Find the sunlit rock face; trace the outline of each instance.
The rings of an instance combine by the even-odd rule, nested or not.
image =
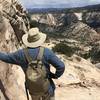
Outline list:
[[[38,26],[41,31],[53,34],[59,32],[57,33],[61,32],[60,33],[64,31],[67,26],[73,23],[76,23],[78,21],[78,17],[73,13],[55,13],[53,14],[50,13],[46,14],[33,14],[31,17],[32,23],[31,21],[32,26],[36,26],[34,25]]]
[[[16,31],[15,32],[16,28],[17,27],[13,27],[11,23],[10,24],[11,20],[12,19],[9,19],[11,18],[15,18],[17,15],[18,19],[22,19],[22,20],[19,20],[19,27],[23,21],[23,23],[24,29],[22,27],[20,30],[24,30],[25,29],[26,30],[28,29],[23,20],[23,18],[21,15],[22,13],[22,15],[25,13],[22,10],[21,6],[17,1],[11,0],[0,0],[0,51],[5,52],[12,52],[16,51],[19,46],[18,43],[17,39],[15,35]],[[22,70],[19,66],[11,65],[0,61],[0,100],[27,100],[25,88],[24,84],[25,80],[25,78],[24,74]],[[16,7],[17,6],[19,5],[21,11],[18,11]],[[19,31],[17,28],[17,32]],[[18,13],[20,14],[15,14]],[[10,15],[8,16],[6,15]],[[11,17],[9,18],[9,17],[9,16]]]

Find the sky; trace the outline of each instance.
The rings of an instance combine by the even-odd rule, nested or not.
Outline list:
[[[62,8],[77,7],[89,5],[96,4],[100,4],[100,0],[19,0],[25,8]]]

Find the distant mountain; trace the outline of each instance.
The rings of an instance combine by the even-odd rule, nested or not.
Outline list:
[[[91,5],[83,7],[81,8],[91,9],[100,10],[100,4],[95,4],[97,5]]]
[[[72,10],[73,11],[77,11],[77,12],[82,10],[93,11],[100,11],[100,4],[95,4],[97,5],[90,5],[82,7],[78,7],[70,9],[69,7],[70,12]]]
[[[56,13],[54,12],[58,13],[56,12],[61,13],[65,11],[65,8],[29,8],[31,9],[27,9],[29,13]]]
[[[100,11],[100,4],[95,4],[97,5],[92,5],[81,7],[67,8],[29,8],[27,9],[29,13],[56,13],[54,12],[58,13],[71,12],[78,12],[86,10],[91,11]]]

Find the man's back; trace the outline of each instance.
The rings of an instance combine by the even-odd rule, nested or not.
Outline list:
[[[50,50],[50,49],[46,48],[45,47],[42,61],[46,68],[47,69],[48,77],[50,80],[50,81],[52,89],[51,88],[50,91],[51,93],[53,88],[54,91],[55,87],[55,86],[52,80],[52,78],[56,79],[62,75],[64,71],[65,67],[63,62]],[[13,53],[4,53],[0,52],[0,60],[1,60],[8,63],[19,65],[21,66],[24,71],[28,66],[28,62],[25,56],[24,51],[25,50],[21,49]],[[39,47],[35,48],[28,48],[28,51],[33,60],[36,59],[37,56],[39,51]],[[54,68],[55,66],[56,72],[54,74],[51,72],[50,71],[50,63]]]

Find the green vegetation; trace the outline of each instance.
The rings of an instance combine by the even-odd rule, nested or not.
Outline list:
[[[35,21],[31,20],[30,22],[30,26],[31,28],[34,27],[38,27],[40,25]]]
[[[69,57],[70,57],[74,54],[76,54],[80,56],[85,59],[91,58],[90,57],[90,52],[81,52],[80,48],[78,47],[68,46],[68,45],[64,43],[61,43],[57,44],[54,48],[53,46],[53,51],[56,52],[63,54],[64,54]]]
[[[88,52],[84,54],[80,54],[81,57],[85,59],[91,58],[90,57],[90,52]]]
[[[92,63],[99,63],[100,61],[100,51],[99,46],[97,47],[93,47],[91,51],[90,50],[90,54],[92,61]]]
[[[71,47],[63,43],[61,43],[57,44],[54,48],[53,46],[53,51],[56,52],[58,52],[66,55],[70,57],[74,54],[75,51],[74,48]]]

